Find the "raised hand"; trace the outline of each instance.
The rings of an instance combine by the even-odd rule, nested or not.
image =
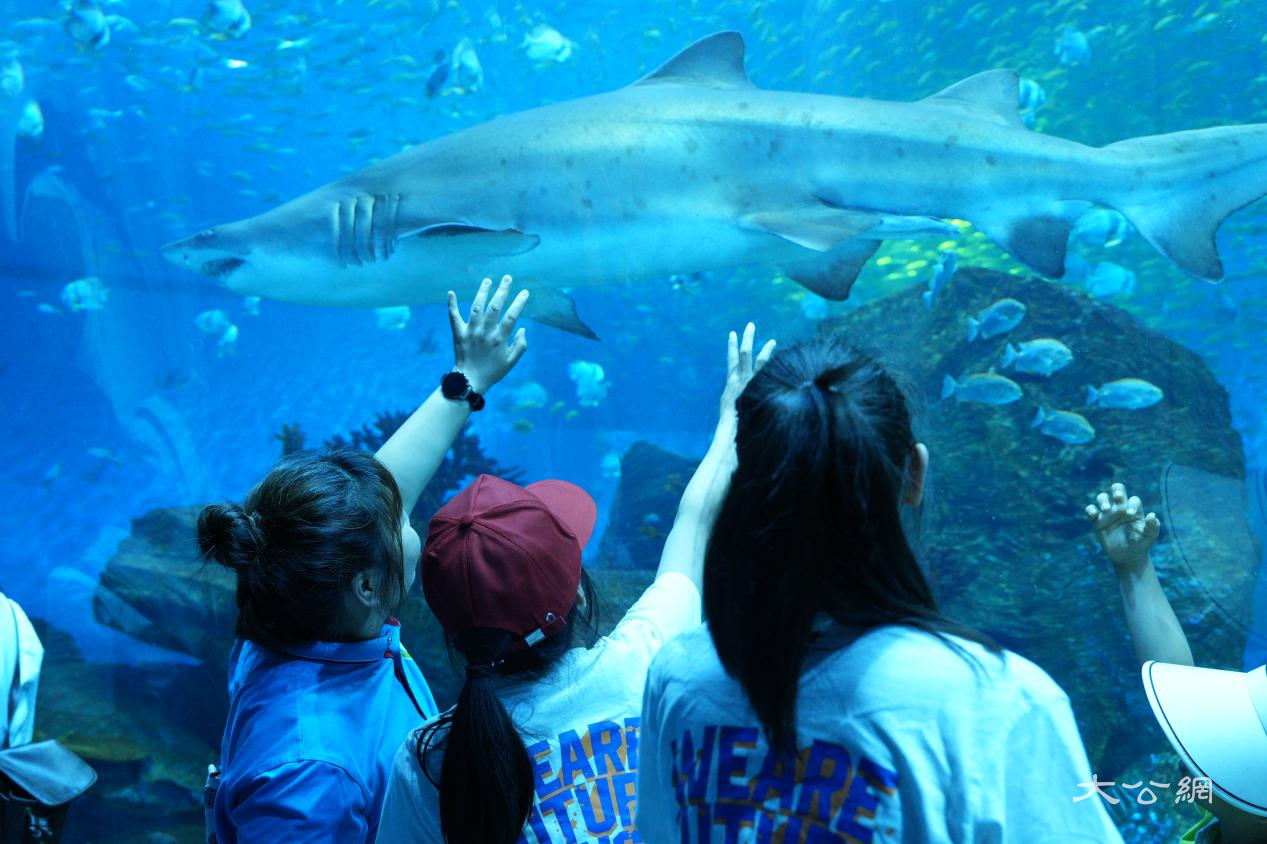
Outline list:
[[[730,331],[728,338],[727,365],[727,376],[721,399],[721,411],[723,419],[736,413],[735,403],[754,374],[769,360],[776,346],[776,340],[768,340],[754,359],[752,354],[755,334],[755,325],[751,322],[746,325],[741,341],[737,336],[735,331]]]
[[[1101,492],[1096,496],[1096,505],[1088,505],[1084,511],[1092,523],[1095,534],[1106,554],[1116,566],[1131,566],[1147,561],[1149,550],[1158,537],[1161,523],[1153,512],[1142,515],[1142,504],[1139,498],[1134,496],[1128,497],[1124,485],[1115,482],[1108,493]]]
[[[526,329],[520,328],[515,333],[515,324],[527,304],[529,293],[525,289],[519,292],[509,306],[505,307],[512,284],[512,277],[505,274],[490,300],[491,279],[484,278],[472,303],[468,320],[463,320],[458,307],[457,297],[453,291],[448,291],[448,309],[453,336],[455,356],[455,368],[465,374],[474,391],[482,394],[509,372],[527,350]]]

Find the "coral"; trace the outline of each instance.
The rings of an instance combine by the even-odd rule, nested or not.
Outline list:
[[[306,435],[299,422],[291,424],[283,424],[279,432],[274,434],[274,438],[280,442],[282,447],[281,456],[286,457],[304,451],[306,443]]]
[[[428,485],[424,490],[409,517],[415,525],[425,526],[449,495],[461,488],[464,482],[481,474],[495,475],[514,483],[523,483],[523,471],[515,467],[507,467],[485,454],[477,436],[470,433],[460,433]],[[323,446],[327,449],[348,448],[376,452],[409,418],[411,412],[398,410],[377,413],[373,422],[345,434],[337,434],[325,440]],[[281,443],[283,457],[303,451],[306,444],[306,434],[297,422],[282,427],[273,437]]]

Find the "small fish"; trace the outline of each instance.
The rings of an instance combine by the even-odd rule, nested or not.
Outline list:
[[[68,283],[63,289],[60,297],[63,304],[73,313],[77,313],[81,311],[96,311],[103,310],[108,300],[108,291],[97,277],[88,277]]]
[[[529,381],[511,391],[512,409],[516,410],[539,409],[544,408],[548,400],[548,393],[542,385],[534,381]]]
[[[603,455],[600,465],[600,470],[602,477],[609,479],[619,478],[621,475],[621,462],[620,455],[614,451],[608,451]]]
[[[114,463],[118,465],[122,465],[123,461],[109,449],[102,447],[90,447],[85,451],[89,456],[102,461]]]
[[[524,419],[518,419],[513,426],[514,430],[523,433],[530,433],[535,429],[535,425],[530,420]]]
[[[484,73],[472,41],[468,38],[462,38],[454,49],[451,61],[449,75],[451,86],[460,93],[469,93],[479,91],[484,85]]]
[[[658,514],[651,512],[644,515],[642,522],[644,524],[654,526],[660,524],[661,520]]]
[[[807,292],[800,301],[799,305],[802,316],[807,320],[818,321],[825,319],[828,315],[829,311],[829,307],[827,301],[821,297],[811,292]]]
[[[1163,400],[1164,394],[1160,387],[1144,380],[1133,378],[1111,381],[1098,389],[1088,384],[1086,403],[1089,406],[1097,405],[1105,408],[1128,409],[1140,409],[1152,406]]]
[[[45,125],[43,112],[36,100],[28,100],[23,107],[17,123],[17,134],[24,137],[37,138],[43,134]]]
[[[992,373],[976,373],[964,377],[957,381],[949,375],[944,376],[941,398],[945,399],[953,396],[958,402],[969,401],[995,406],[1005,405],[1019,400],[1022,396],[1022,389],[1017,383],[1003,376]]]
[[[259,316],[260,312],[261,298],[257,296],[247,296],[243,298],[243,310],[247,316]]]
[[[568,375],[576,384],[578,403],[583,407],[597,407],[607,393],[609,385],[605,380],[605,373],[603,367],[599,364],[581,360],[577,360],[570,363],[568,367]]]
[[[36,306],[36,310],[40,313],[51,315],[61,315],[62,311],[51,304],[45,303],[41,303]]]
[[[24,69],[18,58],[10,53],[0,60],[0,95],[8,97],[17,97],[23,92],[25,85]]]
[[[97,0],[73,0],[64,23],[64,28],[67,33],[80,47],[101,51],[110,41],[110,29],[104,11]]]
[[[1036,113],[1038,108],[1045,104],[1047,97],[1045,90],[1039,83],[1030,79],[1024,78],[1019,81],[1018,94],[1018,108],[1024,125],[1028,128],[1034,128],[1036,121]]]
[[[441,49],[436,51],[433,58],[433,65],[425,84],[425,91],[428,99],[434,99],[442,90],[448,78],[450,66],[448,55],[445,50]]]
[[[974,341],[978,336],[987,339],[1009,332],[1022,321],[1026,313],[1026,306],[1015,299],[1005,298],[999,300],[978,314],[976,318],[969,317],[967,321],[969,342]]]
[[[222,335],[232,324],[224,310],[215,309],[202,312],[195,317],[194,324],[202,333],[212,335]]]
[[[251,16],[240,0],[208,0],[208,7],[201,20],[203,26],[219,35],[229,38],[242,38],[251,27]]]
[[[531,60],[542,63],[562,63],[569,59],[577,45],[549,25],[539,24],[524,37],[520,47]]]
[[[1069,365],[1073,359],[1073,354],[1067,346],[1058,340],[1049,338],[1043,338],[1022,343],[1015,347],[1010,343],[1006,346],[1002,363],[1002,369],[1013,368],[1017,371],[1049,377],[1055,372]]]
[[[237,325],[230,324],[224,331],[217,344],[217,355],[220,357],[236,354],[236,347],[239,336],[239,329]]]
[[[1058,58],[1061,65],[1066,66],[1080,64],[1090,56],[1090,42],[1087,35],[1071,24],[1065,24],[1060,28],[1055,45],[1055,54]]]
[[[409,324],[411,313],[409,306],[397,306],[393,307],[376,308],[377,327],[386,330],[402,330]]]
[[[938,261],[934,266],[932,276],[929,281],[927,290],[921,295],[926,308],[931,309],[941,292],[954,276],[957,268],[957,253],[952,250],[942,251]]]
[[[1072,445],[1084,444],[1091,441],[1095,436],[1095,430],[1084,416],[1068,411],[1055,411],[1039,408],[1031,427],[1039,428],[1041,433]]]
[[[1108,261],[1097,263],[1086,276],[1083,283],[1084,287],[1091,296],[1100,299],[1133,294],[1136,288],[1137,280],[1134,273],[1121,265]]]
[[[1131,231],[1131,227],[1125,216],[1115,210],[1107,208],[1095,208],[1082,215],[1078,220],[1073,233],[1074,238],[1090,245],[1111,247],[1119,245]]]

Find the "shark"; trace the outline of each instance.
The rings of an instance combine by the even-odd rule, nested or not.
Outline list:
[[[516,112],[419,144],[249,219],[218,225],[161,248],[170,262],[223,281],[235,293],[324,306],[375,307],[442,302],[447,290],[467,279],[508,273],[532,292],[527,315],[565,330],[593,337],[563,289],[754,265],[773,267],[828,300],[845,300],[861,269],[886,239],[957,234],[956,219],[970,222],[1021,263],[1042,276],[1062,277],[1068,243],[1078,218],[1097,205],[1120,211],[1152,246],[1190,276],[1214,283],[1224,274],[1214,235],[1225,218],[1267,193],[1267,124],[1217,127],[1129,139],[1098,148],[1027,129],[1018,111],[1018,75],[1009,69],[987,70],[915,102],[898,102],[760,89],[746,75],[743,37],[727,30],[699,39],[635,82],[617,90]]]

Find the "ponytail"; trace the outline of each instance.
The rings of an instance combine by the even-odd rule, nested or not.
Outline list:
[[[791,755],[797,751],[796,712],[801,670],[814,639],[815,617],[822,612],[839,623],[868,629],[887,624],[902,624],[930,632],[962,651],[944,635],[951,633],[997,648],[992,641],[942,616],[902,525],[902,499],[914,439],[907,400],[894,378],[871,358],[834,339],[795,346],[778,352],[753,378],[738,399],[737,466],[706,548],[703,599],[710,632],[722,665],[741,685],[775,753]]]
[[[542,679],[557,660],[573,647],[578,629],[584,632],[586,641],[575,643],[588,647],[596,639],[598,597],[586,572],[582,569],[581,584],[587,599],[583,608],[573,607],[566,627],[526,650],[507,651],[520,638],[500,629],[474,629],[459,635],[451,645],[467,657],[466,677],[455,706],[418,732],[413,752],[429,782],[439,791],[441,838],[448,844],[514,844],[521,836],[533,806],[535,781],[532,764],[519,731],[497,692],[502,679],[510,676]],[[437,779],[434,773],[436,751],[443,751]]]

